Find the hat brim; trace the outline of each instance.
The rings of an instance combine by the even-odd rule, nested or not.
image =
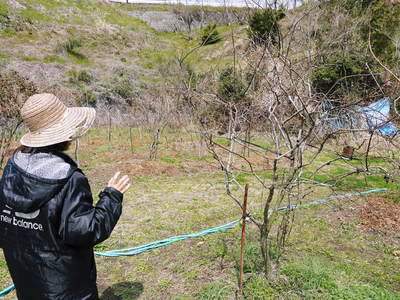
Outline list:
[[[90,128],[93,124],[96,116],[96,112],[94,108],[82,107],[70,107],[65,111],[63,119],[58,123],[34,133],[30,132],[26,134],[21,138],[20,143],[25,146],[32,147],[43,147],[56,144],[67,141],[72,141],[84,135]]]

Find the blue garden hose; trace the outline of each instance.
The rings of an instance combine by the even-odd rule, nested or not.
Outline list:
[[[159,241],[154,242],[140,246],[131,248],[115,250],[108,251],[102,252],[94,252],[95,255],[102,256],[111,257],[130,256],[138,254],[148,250],[154,249],[163,246],[179,241],[184,240],[189,238],[198,237],[217,232],[232,229],[237,226],[241,222],[241,218],[227,224],[191,234],[172,237]],[[12,285],[0,292],[0,297],[4,296],[16,288]]]
[[[16,288],[14,287],[16,286],[12,285],[2,291],[0,293],[0,297],[4,296]]]
[[[331,201],[335,199],[339,199],[351,197],[358,195],[368,194],[378,192],[389,190],[388,188],[377,188],[379,189],[374,189],[366,191],[351,193],[345,194],[343,195],[331,196],[327,198],[313,201],[304,204],[294,205],[290,205],[275,209],[279,211],[282,210],[294,209],[302,207],[307,207],[313,205],[324,203]]]
[[[109,257],[130,256],[138,254],[148,250],[154,249],[160,247],[165,246],[172,243],[190,238],[203,236],[209,234],[217,232],[231,229],[235,227],[241,222],[241,218],[227,224],[191,234],[172,237],[159,241],[154,242],[140,246],[136,247],[116,250],[107,251],[103,252],[95,252],[96,255]]]
[[[198,237],[217,232],[224,231],[235,228],[240,222],[241,218],[226,224],[195,233],[190,234],[171,237],[163,240],[157,241],[140,246],[130,248],[106,251],[104,252],[94,252],[95,255],[109,257],[132,256],[146,251],[164,246],[179,241],[195,237]],[[353,196],[367,194],[384,191],[388,190],[388,188],[380,188],[361,192],[351,193],[336,196],[332,196],[327,198],[313,201],[304,204],[296,205],[290,205],[275,209],[279,211],[282,210],[295,209],[328,202],[335,199],[351,197]],[[16,288],[12,285],[0,292],[0,297],[4,296]]]

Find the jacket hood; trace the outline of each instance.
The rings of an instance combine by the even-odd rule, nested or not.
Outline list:
[[[53,179],[43,178],[27,172],[17,165],[14,159],[14,156],[10,158],[6,167],[4,170],[3,177],[0,183],[0,197],[2,197],[8,207],[16,211],[24,213],[30,213],[40,208],[44,204],[56,196],[64,186],[72,174],[77,168],[75,163],[68,156],[61,153],[57,153],[58,156],[63,157],[71,166],[71,167],[66,178],[58,179]]]

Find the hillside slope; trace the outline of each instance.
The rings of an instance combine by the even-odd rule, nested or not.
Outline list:
[[[132,101],[165,79],[158,69],[168,66],[169,62],[176,62],[178,58],[199,45],[198,31],[176,33],[158,31],[135,16],[140,16],[139,11],[152,11],[169,10],[164,6],[123,5],[106,3],[101,1],[77,0],[9,0],[0,3],[0,66],[3,71],[14,70],[33,81],[43,90],[56,92],[63,100],[72,103],[75,98],[79,104],[99,105],[112,104],[123,105]],[[187,60],[204,71],[209,67],[226,63],[230,40],[225,41],[196,50]],[[230,30],[230,26],[219,26],[221,34]]]

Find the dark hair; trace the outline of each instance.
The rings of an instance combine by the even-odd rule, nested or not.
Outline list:
[[[70,141],[67,141],[43,147],[34,147],[22,146],[19,148],[21,152],[28,153],[34,153],[39,152],[44,150],[47,151],[58,151],[62,152],[68,150],[69,147],[71,143]]]

